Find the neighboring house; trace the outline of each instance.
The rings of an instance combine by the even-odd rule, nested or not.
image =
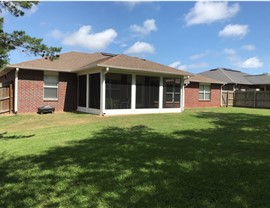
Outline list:
[[[221,101],[222,91],[221,89],[224,84],[223,82],[209,78],[199,75],[193,75],[186,79],[185,82],[185,107],[188,108],[210,107],[220,107],[221,105]]]
[[[255,89],[260,89],[262,91],[270,91],[270,75],[265,73],[264,74],[256,75],[246,75],[245,78],[251,82],[252,83],[253,83]]]
[[[218,68],[214,69],[211,69],[211,70],[200,73],[199,74],[204,76],[207,77],[221,81],[225,83],[227,83],[221,88],[224,90],[234,91],[241,90],[261,90],[265,91],[266,90],[270,90],[270,77],[268,74],[256,75],[252,75],[235,70],[223,68]]]
[[[249,89],[252,84],[251,82],[244,78],[244,76],[249,75],[240,71],[230,69],[222,68],[217,68],[215,69],[211,69],[211,70],[200,73],[199,74],[203,76],[207,77],[224,82],[225,83],[227,83],[221,88],[224,90],[228,90],[232,91],[245,89]]]
[[[5,85],[13,81],[14,85],[14,113],[37,112],[38,107],[45,105],[50,105],[55,107],[56,111],[71,111],[76,110],[84,112],[103,115],[118,114],[148,113],[179,112],[184,110],[184,80],[190,73],[173,68],[143,59],[128,56],[122,54],[118,55],[103,53],[96,53],[92,54],[73,52],[60,54],[60,59],[52,61],[44,59],[40,59],[9,65],[0,72],[0,82]]]

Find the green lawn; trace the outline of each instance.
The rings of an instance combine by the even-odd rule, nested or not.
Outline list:
[[[177,114],[142,115],[103,117],[88,114],[70,113],[60,113],[44,115],[32,115],[0,116],[0,207],[107,207],[121,208],[126,207],[151,208],[162,207],[190,207],[209,208],[248,207],[253,208],[270,207],[270,110],[261,110],[237,108],[221,108],[219,109],[205,109],[187,110],[183,113]]]

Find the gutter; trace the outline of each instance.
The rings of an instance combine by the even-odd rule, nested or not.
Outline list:
[[[126,71],[129,70],[136,73],[137,72],[147,73],[167,75],[181,76],[185,77],[183,76],[189,76],[190,73],[182,74],[180,73],[166,72],[152,70],[146,71],[145,69],[137,68],[124,67],[118,66],[114,66],[103,64],[97,64],[98,67],[112,68],[115,69],[122,70]]]
[[[69,69],[56,69],[37,67],[27,67],[23,66],[11,65],[7,65],[4,69],[0,71],[0,75],[2,73],[6,73],[5,70],[17,68],[29,70],[33,70],[48,71],[54,71],[63,72],[67,72],[71,73],[75,71],[72,69],[73,70]]]

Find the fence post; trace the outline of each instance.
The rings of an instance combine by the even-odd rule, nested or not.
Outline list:
[[[227,94],[226,107],[230,106],[229,105],[229,91],[227,91]]]
[[[254,91],[254,108],[256,108],[256,91]]]

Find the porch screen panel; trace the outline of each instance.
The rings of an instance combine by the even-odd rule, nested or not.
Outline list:
[[[100,73],[96,73],[94,74],[90,74],[89,77],[89,108],[101,109],[100,108]]]
[[[159,104],[159,77],[145,76],[136,76],[136,107],[137,109],[148,108],[158,108]]]
[[[105,80],[106,84],[106,91],[105,108],[108,109],[130,109],[131,107],[131,75],[120,74],[108,73],[106,76]]]
[[[164,78],[163,83],[163,94],[164,92],[163,99],[163,108],[180,108],[180,101],[181,81],[180,79],[170,78]]]
[[[78,79],[78,105],[82,107],[86,107],[86,86],[87,88],[86,83],[86,75],[81,75],[83,76],[79,76]]]

